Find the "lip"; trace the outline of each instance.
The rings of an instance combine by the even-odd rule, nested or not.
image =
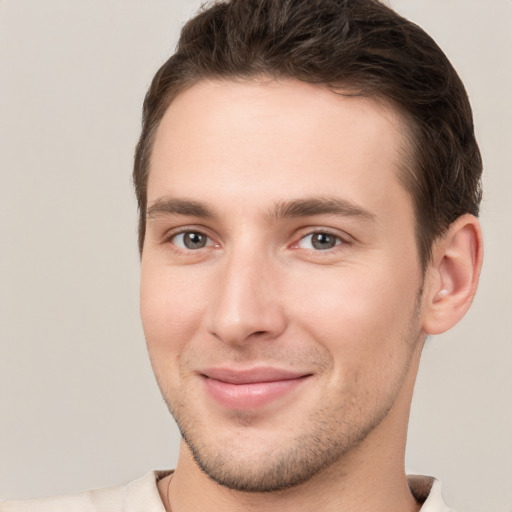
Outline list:
[[[288,394],[304,383],[312,375],[308,373],[299,373],[277,368],[265,367],[238,370],[227,368],[210,368],[199,372],[207,392],[219,405],[229,409],[252,409],[263,406]]]

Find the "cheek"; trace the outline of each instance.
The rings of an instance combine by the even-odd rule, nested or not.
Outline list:
[[[140,306],[142,322],[150,357],[156,372],[162,365],[169,366],[178,363],[180,355],[189,340],[193,339],[196,333],[200,329],[203,310],[204,299],[201,292],[202,286],[197,286],[196,282],[185,271],[175,272],[170,269],[155,271],[143,265],[141,273],[141,283]]]
[[[294,314],[304,329],[309,330],[312,337],[325,346],[333,356],[341,361],[352,361],[356,366],[364,361],[367,368],[383,359],[394,359],[396,353],[405,351],[405,337],[415,335],[411,332],[411,324],[415,309],[420,282],[415,278],[416,274],[412,269],[396,269],[392,272],[389,268],[374,267],[371,273],[362,267],[353,266],[335,269],[321,277],[310,273],[307,280],[302,279],[302,300],[295,302],[301,306]]]
[[[333,370],[327,375],[329,394],[340,407],[342,415],[353,414],[362,417],[391,405],[401,387],[409,366],[416,340],[419,335],[419,322],[414,321],[418,284],[415,280],[399,279],[389,274],[379,273],[355,279],[355,270],[352,279],[346,275],[339,279],[332,279],[320,290],[306,287],[302,309],[295,317],[300,318],[302,331],[306,330],[309,338],[322,345],[331,358]]]

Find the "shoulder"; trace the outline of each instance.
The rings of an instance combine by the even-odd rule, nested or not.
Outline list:
[[[157,481],[170,473],[153,471],[125,486],[114,487],[89,491],[73,495],[5,502],[0,503],[0,512],[61,512],[65,511],[84,512],[166,512],[160,499],[157,487]]]
[[[408,484],[412,494],[418,502],[423,504],[422,505],[420,512],[456,512],[446,506],[443,499],[441,489],[441,484],[436,478],[418,475],[408,475]]]
[[[17,501],[11,501],[0,503],[0,512],[53,512],[69,510],[76,512],[101,512],[109,510],[115,512],[122,509],[122,488],[117,487],[86,492],[74,495],[62,496],[39,499],[32,499]]]

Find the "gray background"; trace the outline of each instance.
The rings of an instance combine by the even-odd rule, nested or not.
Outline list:
[[[136,247],[136,209],[130,179],[133,149],[138,135],[142,98],[153,74],[173,49],[181,23],[200,5],[198,1],[122,0],[0,0],[0,174],[1,279],[0,386],[0,498],[41,496],[123,483],[153,469],[174,466],[179,438],[153,381],[138,315],[138,257]],[[483,511],[508,512],[512,511],[512,350],[511,346],[512,290],[512,128],[512,2],[508,0],[393,0],[393,7],[425,28],[446,51],[465,82],[474,107],[478,135],[485,162],[485,197],[481,213],[486,242],[486,258],[480,289],[472,310],[455,330],[427,342],[413,407],[406,464],[409,471],[435,475],[443,481],[445,498],[452,507],[469,512]]]

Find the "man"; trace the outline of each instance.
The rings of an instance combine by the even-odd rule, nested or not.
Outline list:
[[[476,291],[482,259],[482,241],[478,219],[481,161],[473,130],[471,110],[462,84],[441,50],[423,31],[375,0],[235,0],[213,4],[184,26],[178,49],[156,74],[145,101],[143,127],[135,158],[134,180],[140,209],[139,244],[141,255],[141,314],[152,365],[163,395],[183,435],[176,471],[151,474],[123,488],[97,491],[73,497],[2,505],[2,510],[150,510],[181,512],[200,510],[444,511],[438,483],[426,477],[406,477],[403,463],[410,402],[425,337],[443,332],[455,325],[468,309]]]

